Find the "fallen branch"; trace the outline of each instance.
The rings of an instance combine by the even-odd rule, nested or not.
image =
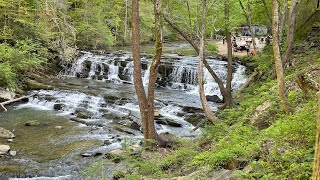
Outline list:
[[[320,91],[320,86],[315,80],[311,79],[309,75],[305,76],[304,74],[298,74],[295,78],[295,80],[299,87],[303,92],[306,99],[308,99],[309,98],[308,93],[309,90],[312,90],[316,92]]]
[[[248,87],[251,82],[260,78],[261,78],[261,77],[263,73],[262,71],[254,71],[253,73],[241,87],[240,86],[239,92],[243,91],[244,89]]]
[[[22,101],[26,100],[26,101],[31,97],[37,94],[38,93],[36,93],[29,95],[20,97],[12,100],[7,101],[0,103],[0,111],[7,111],[7,110],[4,106],[15,102]]]

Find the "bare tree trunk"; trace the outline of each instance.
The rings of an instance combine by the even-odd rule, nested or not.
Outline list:
[[[320,91],[317,93],[318,97],[318,107],[317,124],[316,136],[315,147],[314,162],[313,171],[312,180],[320,180]]]
[[[226,86],[227,96],[224,100],[225,102],[224,106],[232,106],[233,102],[232,101],[232,86],[231,88],[232,80],[232,69],[233,71],[232,64],[232,50],[231,37],[231,33],[229,29],[230,22],[229,21],[229,0],[225,0],[224,4],[225,22],[226,39],[227,43],[228,58],[227,71],[227,81]]]
[[[155,43],[156,49],[156,53],[150,68],[150,72],[148,88],[148,95],[147,99],[148,109],[148,121],[147,125],[149,130],[148,131],[148,137],[152,137],[152,139],[156,139],[157,138],[154,125],[154,96],[156,80],[157,80],[158,69],[160,62],[162,53],[163,39],[162,37],[160,13],[161,13],[161,4],[162,4],[161,0],[154,0],[154,4],[155,22],[155,37],[156,41]]]
[[[283,37],[285,29],[285,25],[286,25],[285,21],[287,13],[287,9],[288,9],[287,5],[285,4],[283,8],[283,12],[282,13],[280,9],[279,12],[279,34],[278,32],[279,36],[278,35],[279,39],[279,46],[281,49],[281,45],[283,44]]]
[[[291,52],[294,40],[295,24],[296,16],[301,3],[301,0],[292,0],[288,19],[288,30],[286,40],[286,49],[284,58],[283,65],[287,63],[288,62],[291,55]]]
[[[213,123],[217,122],[217,118],[212,111],[206,99],[203,82],[203,62],[205,58],[204,55],[204,46],[205,40],[206,18],[206,0],[203,0],[203,7],[202,24],[201,33],[199,54],[198,73],[198,78],[199,94],[202,106],[205,114],[208,119]]]
[[[223,99],[228,99],[228,94],[224,85],[222,81],[212,69],[204,57],[204,64],[207,69],[218,85],[219,87],[219,89],[223,97]],[[185,40],[189,42],[192,47],[194,48],[198,55],[199,53],[199,49],[195,42],[182,30],[174,23],[168,18],[165,15],[164,17],[165,21],[181,35],[185,38]]]
[[[138,99],[139,106],[141,117],[142,125],[145,139],[154,139],[155,136],[150,136],[150,131],[148,128],[148,108],[146,94],[143,85],[141,69],[140,48],[140,44],[139,39],[140,41],[139,22],[139,0],[132,0],[132,45],[133,59],[134,65],[133,76],[134,84]]]
[[[244,17],[245,16],[247,23],[247,24],[249,27],[249,31],[252,37],[252,41],[254,49],[255,51],[257,48],[255,38],[255,30],[251,30],[253,29],[252,26],[252,20],[251,15],[252,13],[250,5],[250,0],[247,5],[248,6],[248,10],[246,12],[246,9],[245,9],[243,4],[241,0],[239,0],[239,3],[243,12]]]
[[[269,20],[271,25],[272,25],[272,18],[269,12],[268,5],[267,7],[266,0],[261,0],[265,9],[265,12]]]
[[[125,18],[124,31],[124,35],[125,41],[127,37],[127,33],[128,19],[128,0],[125,0]]]
[[[277,76],[278,88],[280,98],[282,106],[285,111],[285,112],[289,114],[291,111],[291,110],[288,104],[285,93],[285,85],[284,76],[281,59],[279,44],[278,40],[279,20],[279,7],[278,0],[273,0],[273,9],[272,7],[273,15],[272,32],[273,40],[273,44],[272,42],[273,47],[275,63],[276,72]]]

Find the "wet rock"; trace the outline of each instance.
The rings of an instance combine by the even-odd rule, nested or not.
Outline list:
[[[88,119],[74,118],[70,118],[70,120],[76,122],[87,125],[88,126],[94,126],[103,127],[103,125],[100,121],[99,119]]]
[[[188,106],[184,106],[182,109],[182,111],[189,113],[200,113],[204,111],[201,109],[202,108]]]
[[[54,110],[61,110],[66,106],[64,104],[60,103],[56,103],[55,105],[54,103],[54,107],[53,105]]]
[[[137,123],[133,121],[127,120],[122,120],[117,123],[120,124],[124,126],[128,127],[134,130],[140,131],[140,125]]]
[[[15,137],[15,136],[12,132],[1,127],[0,128],[0,138],[9,139],[11,139]]]
[[[252,124],[260,129],[264,129],[270,126],[270,116],[269,109],[271,108],[272,104],[272,102],[268,100],[264,102],[255,109],[249,117],[250,120]]]
[[[39,126],[41,123],[37,120],[32,120],[27,122],[24,124],[27,126]]]
[[[10,146],[8,145],[0,145],[0,155],[3,155],[7,154],[10,149]]]
[[[158,124],[161,124],[170,126],[175,127],[182,127],[182,124],[178,123],[173,120],[169,119],[163,119],[159,120],[156,120],[157,125]]]
[[[195,126],[197,126],[204,118],[205,120],[205,115],[203,114],[193,113],[195,114],[190,114],[186,115],[185,120],[186,121]]]
[[[113,143],[109,140],[105,140],[102,142],[104,143],[102,144],[107,146],[112,144]]]
[[[14,151],[10,150],[9,153],[9,155],[13,157],[16,156],[17,152],[18,151]]]
[[[122,132],[128,134],[135,135],[135,134],[134,130],[131,129],[125,126],[115,126],[114,129],[120,132]]]
[[[106,102],[114,103],[115,101],[119,99],[120,98],[113,95],[105,95],[104,98]]]
[[[82,153],[81,156],[84,157],[90,157],[94,155],[91,153]]]
[[[15,95],[15,93],[7,90],[5,90],[1,88],[0,89],[0,102],[6,101],[14,99]]]
[[[92,117],[93,115],[93,113],[84,108],[79,108],[75,110],[75,115],[76,113],[77,118],[84,119],[88,119]]]
[[[214,95],[210,96],[212,95],[207,95],[206,98],[207,101],[209,101],[217,103],[223,103],[223,100],[218,97],[220,96]]]

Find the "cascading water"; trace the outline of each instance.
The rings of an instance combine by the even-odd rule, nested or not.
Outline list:
[[[0,120],[6,128],[16,129],[17,137],[15,141],[22,144],[21,147],[26,146],[22,138],[40,138],[32,133],[36,128],[23,129],[25,121],[37,119],[46,125],[38,127],[44,139],[38,139],[31,152],[33,159],[34,150],[43,155],[42,151],[46,151],[46,157],[53,153],[51,149],[62,148],[63,156],[58,156],[54,162],[50,157],[40,162],[26,163],[22,166],[39,170],[35,176],[54,176],[66,177],[70,179],[78,179],[78,164],[82,164],[88,159],[82,159],[78,156],[84,152],[107,152],[113,149],[119,149],[123,139],[130,139],[143,138],[141,131],[141,123],[138,104],[133,85],[133,63],[130,52],[123,51],[105,55],[96,55],[86,52],[59,76],[67,77],[54,84],[56,90],[39,90],[36,96],[30,98],[29,102],[10,109]],[[158,133],[169,132],[179,137],[189,137],[194,138],[200,134],[200,130],[191,131],[203,118],[201,110],[201,104],[198,97],[197,80],[197,57],[185,56],[179,56],[171,54],[166,54],[160,65],[157,83],[157,88],[155,94],[155,105],[161,114],[156,119],[155,124]],[[220,95],[219,88],[207,70],[204,70],[205,91],[206,95]],[[226,76],[226,62],[211,59],[207,59],[210,65],[225,84]],[[232,84],[233,88],[237,89],[247,79],[243,76],[246,67],[236,64]],[[143,85],[148,85],[151,56],[147,55],[142,55]],[[22,159],[26,159],[24,152],[28,152],[28,148],[20,151]],[[43,164],[46,160],[53,164]],[[101,145],[105,140],[110,143]],[[23,114],[18,119],[16,114]],[[194,115],[199,115],[196,121]],[[10,167],[12,162],[8,161]],[[74,165],[69,162],[76,162]],[[53,168],[48,170],[48,166]],[[212,102],[210,105],[215,106]]]

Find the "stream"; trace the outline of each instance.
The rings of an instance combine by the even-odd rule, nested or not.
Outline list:
[[[80,57],[58,74],[58,78],[49,79],[48,83],[55,89],[29,92],[38,94],[30,98],[29,102],[8,106],[8,112],[0,114],[1,127],[12,131],[16,136],[13,142],[9,143],[0,139],[0,144],[9,144],[12,150],[18,151],[15,157],[0,157],[0,179],[49,179],[84,179],[82,172],[90,163],[97,161],[96,155],[104,154],[115,149],[121,149],[124,142],[138,143],[143,137],[137,100],[133,84],[133,70],[132,53],[124,49],[101,54],[95,54],[88,52],[82,52]],[[182,56],[171,52],[177,49],[184,49],[188,44],[177,44],[170,47],[163,55],[159,69],[155,99],[155,105],[161,115],[155,121],[156,129],[159,134],[167,132],[181,138],[197,138],[202,130],[191,130],[204,118],[197,90],[197,65],[198,57],[191,55]],[[205,94],[216,98],[221,96],[218,87],[206,69],[204,72]],[[246,68],[238,63],[234,63],[234,72],[232,86],[234,90],[238,89],[246,80],[245,72]],[[208,62],[225,83],[227,72],[227,62],[208,58]],[[149,76],[149,69],[152,58],[150,54],[142,53],[143,84],[147,87]],[[25,126],[26,121],[35,120],[40,122],[40,126]],[[209,101],[212,111],[216,110],[218,103]],[[106,169],[107,177],[112,178],[112,167]],[[81,157],[82,153],[91,153],[93,157]]]

